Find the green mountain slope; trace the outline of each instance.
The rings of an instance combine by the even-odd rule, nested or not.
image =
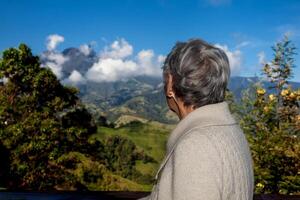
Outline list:
[[[135,169],[146,177],[148,181],[153,179],[161,161],[164,159],[166,142],[169,134],[174,127],[174,125],[167,125],[156,122],[151,121],[143,122],[145,123],[134,121],[118,128],[98,127],[97,133],[92,137],[103,142],[108,138],[112,136],[119,136],[127,138],[134,142],[137,145],[138,149],[144,152],[155,160],[151,162],[145,163],[146,162],[138,161],[135,166]],[[143,190],[149,191],[152,187],[152,183],[148,184],[140,184]]]

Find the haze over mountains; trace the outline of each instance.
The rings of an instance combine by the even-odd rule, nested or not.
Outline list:
[[[110,77],[101,77],[104,81],[97,81],[87,78],[92,69],[99,60],[99,57],[93,49],[89,46],[82,46],[79,48],[67,48],[60,53],[48,50],[41,55],[42,64],[50,67],[58,76],[64,84],[71,85],[78,87],[80,91],[80,96],[84,103],[86,103],[90,111],[95,115],[99,117],[103,115],[107,117],[111,121],[117,121],[123,116],[131,116],[137,118],[152,120],[164,123],[173,123],[177,121],[176,116],[168,110],[163,92],[163,88],[162,79],[159,73],[134,73],[133,72],[132,77],[126,76],[118,80],[106,81]],[[236,76],[230,78],[229,87],[238,101],[241,97],[242,91],[248,88],[253,84],[259,81],[266,86],[271,84],[257,77],[244,77]],[[292,88],[300,88],[300,83],[295,82],[291,82]],[[151,66],[148,67],[153,67],[152,58],[143,64]],[[123,48],[129,44],[119,44]],[[145,65],[143,69],[149,69]]]

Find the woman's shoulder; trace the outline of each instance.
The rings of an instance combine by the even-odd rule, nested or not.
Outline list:
[[[234,124],[230,125],[218,125],[195,127],[189,130],[185,133],[183,135],[177,142],[177,148],[193,148],[198,149],[204,146],[206,147],[206,150],[214,150],[220,151],[220,149],[229,148],[237,145],[244,144],[246,139],[243,133],[238,124]]]

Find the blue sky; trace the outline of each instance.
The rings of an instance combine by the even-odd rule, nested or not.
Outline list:
[[[260,75],[260,60],[269,61],[272,57],[272,52],[270,47],[287,33],[298,48],[300,48],[300,0],[294,0],[188,0],[184,1],[166,0],[43,0],[0,0],[1,9],[0,16],[0,51],[12,46],[16,46],[21,42],[28,44],[37,55],[46,50],[46,39],[49,35],[57,34],[63,37],[64,41],[57,45],[57,51],[70,47],[78,47],[84,44],[93,43],[98,53],[115,41],[122,38],[128,42],[136,53],[146,49],[152,50],[157,55],[166,55],[176,41],[182,41],[192,38],[201,38],[213,44],[217,44],[229,53],[234,66],[233,71],[234,75],[251,76],[255,74]],[[294,71],[294,81],[300,81],[300,50],[295,57],[297,67]]]

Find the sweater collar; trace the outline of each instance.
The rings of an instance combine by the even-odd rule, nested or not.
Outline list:
[[[174,130],[173,130],[168,139],[167,146],[167,154],[170,153],[170,152],[173,147],[177,142],[178,139],[185,133],[193,128],[198,127],[218,125],[221,125],[236,124],[236,122],[229,110],[229,108],[227,102],[220,102],[222,103],[211,104],[200,107],[196,109],[191,112],[184,118],[180,121]]]

